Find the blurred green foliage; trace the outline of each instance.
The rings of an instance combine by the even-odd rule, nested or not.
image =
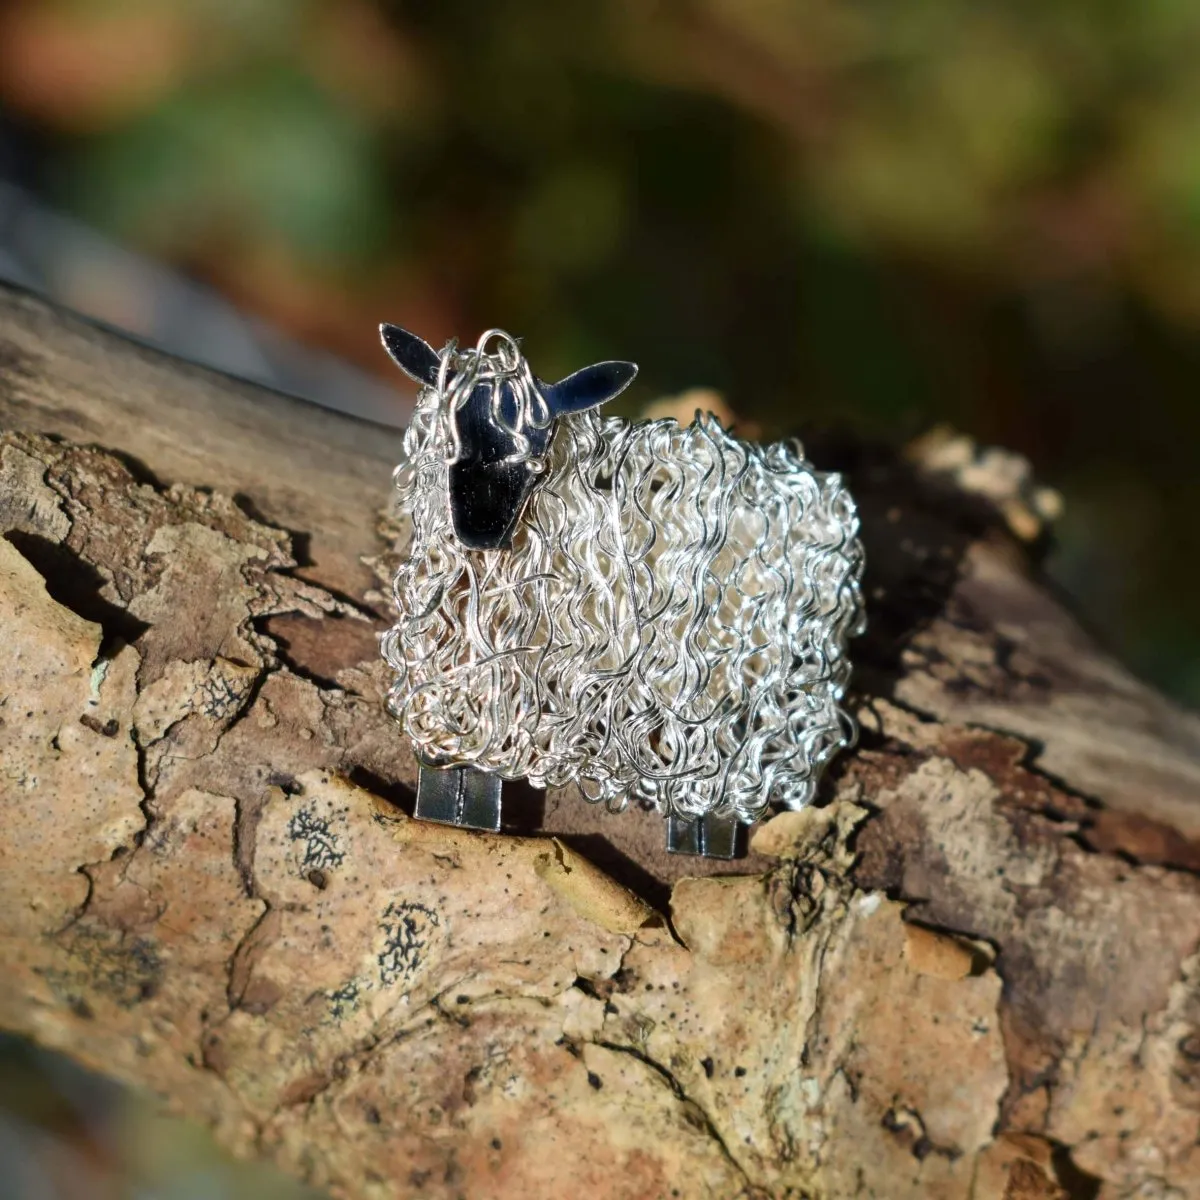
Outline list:
[[[260,230],[283,241],[293,253],[305,259],[362,266],[388,245],[390,207],[378,138],[353,115],[332,104],[310,79],[287,62],[270,62],[188,82],[162,102],[116,130],[89,139],[72,154],[64,169],[63,190],[94,223],[133,243],[185,256],[221,230]]]
[[[1184,699],[1200,703],[1200,562],[1197,381],[1200,376],[1200,7],[1188,0],[1061,0],[1056,4],[914,0],[902,6],[827,0],[445,0],[435,5],[365,0],[13,0],[0,7],[0,95],[46,139],[45,189],[95,224],[205,276],[247,305],[382,372],[374,323],[397,318],[438,340],[498,324],[524,334],[545,374],[618,353],[642,363],[641,395],[712,385],[768,433],[831,421],[896,441],[940,420],[1025,453],[1068,502],[1050,567],[1085,615],[1135,666]]]

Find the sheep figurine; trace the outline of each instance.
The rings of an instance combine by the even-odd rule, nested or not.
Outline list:
[[[396,677],[387,701],[422,763],[415,815],[475,828],[499,829],[502,780],[524,779],[540,789],[576,782],[587,799],[617,811],[631,803],[656,808],[667,820],[669,849],[730,858],[739,824],[753,823],[773,804],[799,809],[811,800],[824,764],[853,738],[853,724],[840,707],[850,670],[845,642],[863,626],[860,581],[863,558],[854,503],[838,475],[814,472],[796,442],[762,447],[735,439],[710,415],[683,426],[672,419],[634,422],[595,411],[633,380],[634,364],[605,361],[550,385],[533,375],[514,338],[493,329],[464,351],[451,342],[440,352],[397,326],[383,325],[383,342],[398,366],[422,386],[396,474],[400,512],[412,531],[393,583],[398,619],[381,644]]]

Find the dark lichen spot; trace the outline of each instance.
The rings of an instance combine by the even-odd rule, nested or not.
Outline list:
[[[339,839],[332,830],[329,819],[317,815],[310,805],[295,812],[288,824],[288,834],[292,841],[303,842],[304,846],[301,868],[306,872],[314,868],[323,871],[338,867],[344,862],[345,854],[339,847]]]
[[[155,942],[145,937],[132,937],[104,926],[79,922],[62,941],[71,966],[68,970],[47,973],[47,981],[69,1003],[83,992],[94,991],[109,997],[123,1008],[132,1008],[157,994],[164,970]]]
[[[714,1060],[710,1057],[706,1057],[701,1060],[701,1065],[707,1078],[712,1079],[714,1072]]]
[[[361,996],[361,989],[359,983],[356,979],[351,979],[335,991],[327,994],[327,999],[329,1003],[329,1015],[332,1020],[339,1021],[357,1009]]]
[[[234,679],[212,670],[199,687],[200,709],[203,715],[214,721],[224,721],[234,716],[240,709],[252,690],[252,681],[242,678]]]
[[[384,946],[377,958],[381,986],[388,987],[414,977],[424,960],[429,943],[430,931],[442,925],[440,915],[432,908],[414,901],[397,901],[388,905],[379,926],[384,938]]]

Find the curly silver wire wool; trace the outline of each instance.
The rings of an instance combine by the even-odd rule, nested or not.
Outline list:
[[[519,461],[539,472],[545,464],[530,453],[528,432],[547,429],[553,419],[545,399],[515,339],[503,331],[492,329],[481,335],[475,347],[459,352],[455,338],[446,346],[440,356],[435,394],[443,398],[436,411],[437,435],[445,444],[447,465],[452,465],[462,454],[461,437],[456,417],[470,400],[477,386],[485,385],[490,393],[489,418],[513,439],[517,447],[508,461]],[[502,404],[507,382],[515,399],[514,420],[508,421]],[[497,344],[496,352],[488,355],[486,346],[494,340]],[[406,440],[406,453],[411,453]]]
[[[454,536],[447,473],[459,452],[454,413],[482,378],[518,380],[516,412],[501,413],[500,388],[493,388],[492,414],[525,447],[524,434],[552,420],[513,339],[490,330],[473,351],[443,349],[436,384],[423,389],[405,439],[405,460],[396,470],[400,511],[412,534],[393,583],[399,620],[383,639],[384,656],[397,673],[388,701],[421,759],[555,787],[576,780],[587,797],[617,811],[632,799],[676,816],[731,815],[751,823],[773,802],[796,809],[810,802],[824,764],[853,738],[853,724],[840,707],[850,672],[846,641],[864,626],[860,582],[863,560],[855,506],[839,475],[814,472],[797,442],[762,447],[738,440],[707,415],[683,428],[674,419],[634,422],[585,410],[555,417],[544,460],[506,549],[467,550]],[[499,341],[496,353],[485,353],[489,336]]]

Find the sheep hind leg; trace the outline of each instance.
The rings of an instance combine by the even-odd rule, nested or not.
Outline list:
[[[667,817],[667,848],[670,853],[692,855],[718,859],[733,859],[741,856],[741,826],[735,816],[708,813],[696,819],[672,814]]]
[[[500,827],[502,791],[503,784],[500,778],[471,767],[455,767],[437,768],[421,763],[414,815],[417,819],[447,824],[462,828],[498,832]]]

